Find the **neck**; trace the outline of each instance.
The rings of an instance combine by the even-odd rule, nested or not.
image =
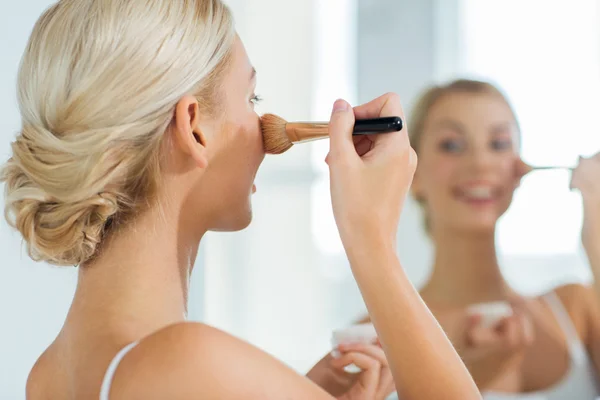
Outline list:
[[[497,258],[495,244],[495,232],[492,230],[488,232],[458,232],[453,229],[439,228],[434,230],[432,235],[435,245],[435,255],[433,272],[427,284],[422,293],[430,302],[462,306],[474,303],[502,300],[507,298],[512,292],[502,276]]]
[[[205,231],[196,229],[187,229],[185,221],[175,212],[170,212],[163,207],[160,212],[151,210],[139,216],[136,220],[117,230],[107,240],[99,256],[91,264],[80,267],[78,282],[74,301],[67,321],[85,319],[86,325],[92,329],[107,330],[134,340],[171,324],[184,321],[187,315],[187,304],[190,276],[195,260],[200,240]]]

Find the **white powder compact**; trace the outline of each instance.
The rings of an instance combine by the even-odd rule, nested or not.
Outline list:
[[[510,304],[505,301],[499,301],[497,302],[491,302],[474,304],[468,307],[467,312],[470,315],[481,315],[482,319],[481,322],[481,326],[488,328],[492,327],[502,319],[513,315],[513,310]]]
[[[340,356],[340,354],[337,348],[340,344],[349,344],[358,343],[371,344],[376,342],[377,338],[377,333],[372,323],[365,323],[351,326],[343,329],[334,330],[332,336],[332,345],[333,347],[332,356],[336,358]],[[351,364],[344,368],[347,373],[357,373],[362,372],[360,368],[353,364]]]

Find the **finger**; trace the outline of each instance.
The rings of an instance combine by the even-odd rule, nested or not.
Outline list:
[[[357,383],[354,385],[359,385],[364,390],[371,392],[375,392],[379,384],[379,380],[381,369],[380,363],[375,359],[368,356],[368,355],[356,352],[348,352],[338,359],[333,360],[331,364],[333,368],[346,372],[345,368],[351,365],[357,366],[360,370]]]
[[[376,154],[383,153],[392,155],[398,158],[399,162],[404,165],[408,162],[408,166],[414,171],[416,164],[416,154],[412,151],[406,128],[404,126],[402,131],[382,134],[368,135],[373,144],[363,159],[371,154]],[[394,93],[388,93],[370,102],[354,108],[355,117],[358,119],[373,118],[391,116],[399,116],[405,122],[404,114],[399,97]]]
[[[354,115],[350,106],[346,101],[339,99],[334,104],[329,126],[330,146],[330,155],[333,156],[338,157],[342,156],[349,157],[356,154],[352,133],[355,120]]]
[[[511,349],[518,349],[527,345],[529,341],[528,338],[529,335],[527,325],[528,323],[525,315],[521,313],[517,313],[508,319],[507,320],[504,326],[504,330],[502,336],[507,347]]]
[[[521,296],[516,295],[512,297],[507,300],[509,304],[515,313],[521,312],[522,313],[526,311],[527,309],[527,299]]]
[[[392,393],[396,391],[395,384],[390,368],[386,367],[381,369],[379,379],[379,386],[377,392],[377,398],[381,398],[383,399],[388,397]]]
[[[361,156],[365,154],[369,151],[371,150],[373,142],[369,139],[366,137],[362,137],[361,139],[357,140],[355,140],[355,148],[358,155]]]
[[[481,314],[472,314],[467,316],[467,329],[470,330],[482,323],[483,317]]]
[[[366,355],[372,358],[377,360],[382,366],[388,366],[388,361],[382,348],[374,344],[354,343],[352,344],[348,344],[340,345],[339,348],[341,352],[352,352],[361,353]]]
[[[405,123],[405,118],[399,96],[394,93],[387,93],[369,102],[354,108],[354,114],[357,119],[366,119],[384,117],[399,116]]]
[[[519,346],[520,338],[520,331],[521,327],[517,317],[514,316],[509,319],[507,319],[506,323],[502,327],[501,334],[506,347],[511,349],[515,348]]]
[[[534,338],[535,333],[534,332],[534,327],[532,322],[531,319],[526,316],[523,316],[524,340],[525,344],[528,345],[532,343]]]
[[[526,345],[531,343],[533,339],[534,333],[533,328],[533,324],[529,316],[524,309],[515,309],[515,323],[518,327],[519,341],[519,345]]]
[[[362,371],[358,376],[357,380],[350,392],[357,394],[356,398],[365,399],[371,399],[376,398],[375,395],[379,387],[381,368],[379,363],[366,355],[359,353],[346,353],[343,357],[347,357],[348,365],[353,364],[360,368]]]
[[[475,314],[470,317],[470,324],[467,329],[467,343],[473,347],[488,347],[488,348],[501,346],[502,342],[502,338],[499,334],[506,319],[507,318],[501,318],[491,326],[482,325],[483,315]]]
[[[489,348],[500,347],[503,341],[494,327],[486,327],[479,325],[471,328],[467,333],[467,344],[472,347],[478,347],[476,348],[484,347]]]

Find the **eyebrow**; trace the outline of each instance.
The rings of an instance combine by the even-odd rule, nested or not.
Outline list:
[[[448,128],[454,131],[459,134],[464,135],[466,131],[465,127],[459,122],[449,119],[439,120],[433,127],[433,130],[438,130]],[[508,132],[511,133],[513,132],[514,124],[510,122],[505,122],[492,126],[490,132],[493,135],[503,134]]]
[[[256,69],[253,66],[250,78],[250,80],[252,80],[256,77],[257,73]]]
[[[492,127],[491,133],[493,134],[512,133],[517,130],[513,123],[508,122],[504,122],[496,125]]]
[[[465,130],[464,126],[460,123],[456,121],[448,119],[444,119],[436,123],[433,127],[434,130],[440,130],[438,129],[448,128],[453,130],[460,134],[465,134]]]

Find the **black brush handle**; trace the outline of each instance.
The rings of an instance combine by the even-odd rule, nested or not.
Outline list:
[[[360,120],[356,120],[353,131],[353,135],[362,135],[386,133],[398,131],[402,130],[403,126],[403,120],[399,117],[381,117],[383,118],[366,119]]]

